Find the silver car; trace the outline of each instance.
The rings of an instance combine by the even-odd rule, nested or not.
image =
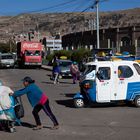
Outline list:
[[[2,53],[4,54],[0,54],[0,66],[1,68],[5,68],[14,67],[15,61],[15,60],[13,55],[9,53]]]
[[[72,61],[70,60],[61,60],[60,58],[59,62],[60,68],[60,77],[59,75],[60,78],[65,77],[71,77],[72,76],[70,72],[70,67],[72,63]]]

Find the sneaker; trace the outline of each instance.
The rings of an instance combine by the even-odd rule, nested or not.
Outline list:
[[[39,130],[43,128],[43,126],[41,125],[39,125],[35,127],[34,126],[33,130]]]
[[[59,125],[55,125],[50,129],[53,130],[59,129]]]

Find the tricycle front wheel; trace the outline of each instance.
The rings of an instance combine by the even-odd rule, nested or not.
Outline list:
[[[84,105],[84,100],[80,98],[76,98],[75,100],[74,98],[74,105],[76,108],[80,108],[84,107],[85,103]]]

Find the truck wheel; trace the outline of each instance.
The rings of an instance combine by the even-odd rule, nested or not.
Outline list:
[[[136,99],[135,97],[134,103],[136,107],[140,107],[140,96],[136,96]]]
[[[40,64],[39,66],[37,66],[38,69],[42,69],[41,68]]]
[[[84,107],[84,103],[83,99],[79,98],[75,99],[74,100],[74,105],[76,108],[80,108]]]

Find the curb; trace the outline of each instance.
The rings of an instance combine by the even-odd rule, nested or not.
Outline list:
[[[52,67],[50,66],[42,65],[41,68],[45,70],[52,71]]]

